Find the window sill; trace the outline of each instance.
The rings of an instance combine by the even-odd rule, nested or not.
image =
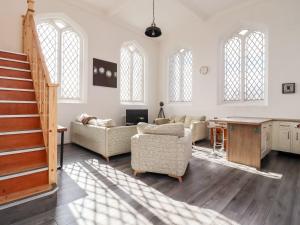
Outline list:
[[[179,105],[186,106],[192,106],[192,102],[169,102],[168,105],[173,106],[179,106],[177,105],[181,106]]]
[[[254,102],[223,102],[220,104],[219,104],[220,106],[229,107],[267,107],[268,105],[269,104],[265,101],[258,101]]]
[[[147,104],[143,102],[122,102],[119,104],[123,105],[128,106],[146,106]]]
[[[86,101],[80,100],[74,100],[62,99],[58,99],[58,104],[86,104]]]

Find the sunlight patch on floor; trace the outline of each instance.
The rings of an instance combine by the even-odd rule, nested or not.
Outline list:
[[[140,214],[131,206],[127,202],[121,198],[116,194],[106,185],[102,182],[85,168],[81,163],[75,163],[65,166],[64,165],[64,170],[79,186],[81,188],[85,190],[87,194],[87,197],[79,199],[73,202],[68,205],[72,213],[75,218],[78,225],[96,225],[94,224],[105,225],[134,225],[145,224],[143,225],[151,224],[144,216]]]
[[[263,176],[270,178],[276,179],[280,179],[282,178],[282,174],[275,173],[267,171],[260,171],[255,168],[231,162],[230,162],[227,160],[225,155],[224,155],[220,157],[214,157],[211,155],[212,149],[210,148],[195,146],[193,152],[193,157],[212,162],[221,165],[237,169],[247,172]]]
[[[97,172],[117,186],[125,192],[133,199],[140,204],[158,218],[165,224],[179,225],[208,224],[219,224],[234,225],[239,224],[234,221],[213,210],[190,205],[184,202],[177,201],[153,188],[141,181],[118,170],[117,170],[110,166],[105,164],[100,164],[98,160],[94,159],[85,161],[87,164],[94,168]],[[183,184],[173,184],[176,185],[185,185]]]

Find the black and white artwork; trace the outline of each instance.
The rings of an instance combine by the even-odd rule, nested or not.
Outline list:
[[[296,92],[296,90],[295,83],[283,83],[282,86],[282,93],[285,94],[292,94]]]
[[[102,86],[106,87],[117,88],[117,64],[115,63],[102,60],[93,58],[93,85],[96,86]]]

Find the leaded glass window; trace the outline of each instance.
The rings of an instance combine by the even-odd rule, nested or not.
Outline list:
[[[82,72],[82,38],[71,26],[64,21],[59,19],[46,19],[37,24],[37,31],[41,46],[50,75],[51,81],[54,83],[59,83],[60,85],[58,92],[59,98],[65,100],[81,100],[82,96],[81,86]]]
[[[169,100],[171,103],[178,102],[192,102],[192,85],[193,63],[193,59],[192,52],[189,50],[181,49],[181,50],[172,55],[169,59]]]

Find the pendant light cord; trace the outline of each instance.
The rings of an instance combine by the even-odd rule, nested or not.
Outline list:
[[[153,24],[155,24],[155,1],[153,0]]]

